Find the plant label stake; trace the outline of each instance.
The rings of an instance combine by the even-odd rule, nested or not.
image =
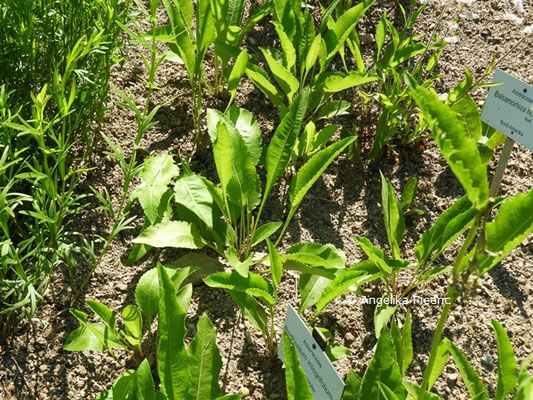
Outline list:
[[[502,82],[502,85],[494,86],[490,88],[481,116],[481,120],[490,126],[506,135],[507,138],[490,187],[490,197],[496,197],[515,141],[533,151],[533,87],[497,68],[492,82]]]
[[[292,306],[289,304],[283,330],[289,334],[297,351],[301,366],[305,373],[314,399],[319,400],[341,400],[345,385],[342,379],[338,374],[327,355],[313,336],[308,328]],[[278,350],[278,355],[282,361],[284,361],[282,344]]]

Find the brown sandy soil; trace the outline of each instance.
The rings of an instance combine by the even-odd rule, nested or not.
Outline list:
[[[407,218],[405,257],[414,258],[413,248],[421,233],[462,194],[462,190],[434,144],[427,142],[425,150],[398,148],[397,153],[370,167],[354,166],[342,157],[330,167],[311,190],[291,224],[280,251],[298,242],[332,243],[346,253],[349,266],[365,257],[353,238],[354,233],[367,237],[375,244],[386,247],[386,236],[382,219],[379,169],[399,191],[411,176],[417,176],[421,185],[414,205],[425,214]],[[32,329],[26,329],[0,349],[0,399],[89,399],[110,386],[122,371],[117,362],[107,355],[91,352],[71,353],[61,350],[66,338],[77,325],[67,308],[67,300],[72,289],[63,272],[57,269],[51,289]],[[530,238],[485,277],[478,296],[457,302],[444,333],[464,352],[493,394],[497,383],[496,346],[490,322],[492,317],[501,322],[509,334],[519,360],[533,353],[533,299],[532,258],[533,242]],[[221,382],[225,393],[242,393],[245,399],[286,399],[282,366],[269,364],[262,339],[243,318],[225,291],[196,286],[187,324],[191,337],[200,314],[206,311],[217,329],[217,340],[223,359]],[[439,91],[445,93],[463,78],[463,68],[468,67],[479,78],[494,54],[505,54],[520,41],[522,28],[504,19],[504,12],[513,10],[511,0],[479,0],[462,13],[475,13],[474,18],[459,18],[459,28],[448,36],[457,36],[459,41],[446,47],[439,66],[443,79]],[[165,152],[176,153],[191,147],[192,133],[187,76],[182,66],[165,61],[158,70],[156,84],[162,89],[153,95],[153,105],[165,103],[157,115],[158,125],[144,137],[140,159],[150,154]],[[86,289],[72,305],[86,311],[85,300],[96,299],[118,312],[133,301],[133,289],[143,272],[155,266],[158,257],[169,263],[187,252],[154,252],[143,262],[133,267],[124,264],[136,232],[128,232],[117,238],[94,274]],[[348,305],[344,295],[329,306],[317,323],[333,332],[335,342],[349,347],[353,354],[334,363],[343,377],[352,369],[360,374],[368,364],[376,341],[373,332],[373,306]],[[440,312],[440,306],[413,307],[413,337],[415,358],[407,373],[409,379],[419,382],[428,356],[433,331]],[[112,83],[122,90],[133,93],[139,104],[144,104],[145,86],[142,77],[145,73],[139,53],[144,50],[128,42],[125,64],[114,68]],[[508,196],[531,189],[533,173],[531,152],[516,144],[502,184],[501,194]],[[277,110],[245,79],[235,103],[253,112],[259,120],[264,138],[270,137],[278,122]],[[88,191],[89,184],[99,188],[106,186],[115,200],[121,195],[122,175],[115,161],[99,152],[93,157],[98,169],[89,174],[79,191]],[[136,129],[133,115],[117,105],[118,96],[114,93],[109,101],[110,111],[104,132],[126,149],[130,148]],[[527,82],[533,82],[532,41],[514,49],[499,67]],[[436,385],[436,392],[445,399],[467,399],[467,392],[455,366],[449,361]],[[276,325],[280,333],[287,304],[298,306],[297,273],[286,272],[281,287]],[[88,234],[105,232],[111,227],[110,219],[92,207],[78,224],[83,225]],[[437,20],[450,21],[458,10],[453,7],[441,17],[436,8],[428,9],[416,27],[415,33],[429,33]],[[258,44],[274,38],[267,19],[253,29],[246,43],[249,52],[258,53]],[[282,184],[278,191],[279,196],[264,214],[265,220],[281,220],[284,214],[286,187]],[[361,32],[371,34],[388,1],[381,0],[360,25]],[[415,291],[420,296],[444,296],[447,278],[442,277]],[[192,167],[208,177],[215,173],[211,156],[205,156]],[[224,108],[227,100],[206,96],[204,107]],[[524,0],[526,24],[533,23],[533,3]],[[364,287],[363,294],[379,294],[383,288],[377,284]],[[487,93],[481,89],[475,96],[481,104]],[[444,265],[454,253],[449,250],[440,261]],[[142,212],[134,208],[139,217],[136,225],[142,225]],[[363,50],[371,54],[373,46],[370,42]],[[81,261],[79,275],[88,272]],[[128,367],[135,366],[120,351]]]

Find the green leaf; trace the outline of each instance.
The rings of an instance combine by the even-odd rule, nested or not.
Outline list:
[[[332,343],[327,343],[325,351],[329,359],[333,362],[341,359],[347,356],[352,354],[351,350],[341,345],[337,345]]]
[[[394,314],[398,306],[392,306],[383,302],[382,304],[377,306],[374,313],[374,325],[376,338],[379,339],[381,333],[384,327],[386,328],[391,318]]]
[[[477,212],[466,196],[456,201],[451,207],[441,214],[433,226],[422,235],[416,245],[415,249],[415,253],[419,263],[423,262],[429,257],[433,260],[472,224]]]
[[[280,63],[273,58],[268,52],[263,49],[261,49],[269,67],[275,79],[278,83],[286,95],[288,100],[289,104],[292,103],[293,96],[296,94],[299,88],[299,83],[292,73]]]
[[[155,386],[151,372],[151,368],[147,359],[144,359],[134,374],[135,378],[136,390],[137,388],[136,398],[146,400],[156,400],[156,395]],[[114,399],[117,400],[119,399],[113,395]]]
[[[305,62],[304,66],[305,66],[304,81],[305,83],[305,77],[307,77],[308,72],[313,68],[317,61],[322,43],[322,38],[319,33],[313,40],[310,46],[305,58]]]
[[[189,357],[189,353],[185,346],[184,341],[186,333],[185,322],[186,312],[179,304],[176,297],[174,286],[163,266],[159,265],[157,266],[160,293],[159,294],[159,305],[158,334],[159,338],[157,352],[157,367],[162,389],[165,394],[171,399],[184,398],[188,392],[190,381],[190,376],[188,368]]]
[[[343,47],[346,40],[369,7],[376,1],[374,0],[363,0],[363,1],[345,12],[342,15],[332,26],[330,30],[328,30],[324,38],[327,49],[327,59],[326,64],[329,64],[338,51]]]
[[[90,309],[97,314],[107,327],[111,330],[115,331],[115,322],[116,320],[115,313],[105,305],[97,301],[93,300],[87,300],[86,302]]]
[[[216,334],[213,326],[205,312],[200,318],[198,322],[198,332],[195,338],[191,342],[189,349],[190,355],[189,365],[190,379],[190,385],[188,395],[185,399],[194,399],[198,400],[209,399],[213,399],[220,395],[221,391],[220,387],[218,383],[219,375],[222,365],[222,360],[216,344]]]
[[[255,70],[251,68],[246,68],[246,74],[251,81],[272,101],[276,107],[279,107],[283,100],[283,94],[279,91],[277,87],[272,84],[264,71],[260,71],[259,67]]]
[[[236,60],[233,67],[228,80],[228,90],[230,91],[232,101],[235,96],[237,90],[239,86],[241,80],[245,73],[248,60],[248,55],[246,50],[242,50]]]
[[[512,250],[516,247],[533,232],[533,214],[531,211],[533,208],[533,189],[526,193],[522,193],[506,200],[500,208],[494,220],[486,225],[486,249],[494,255],[484,254],[479,255],[478,260],[479,269],[481,273],[485,273],[500,261]]]
[[[241,262],[234,247],[229,247],[226,252],[226,257],[231,267],[242,276],[246,278],[248,277],[250,264],[252,266],[252,254],[245,260]]]
[[[475,141],[467,135],[463,127],[452,110],[438,99],[436,95],[421,86],[411,90],[411,94],[420,108],[432,131],[436,142],[447,162],[466,192],[467,197],[477,209],[482,209],[488,203],[488,186],[486,165],[482,160]]]
[[[384,218],[388,241],[392,252],[393,258],[397,260],[401,258],[400,250],[400,246],[403,240],[405,229],[405,225],[403,213],[401,206],[395,195],[394,190],[390,182],[387,181],[381,172],[380,172],[382,183],[382,203]]]
[[[198,0],[196,10],[196,43],[198,50],[202,58],[208,48],[214,41],[216,37],[215,22],[213,6],[214,2],[210,0]],[[201,62],[198,62],[197,68],[201,68]]]
[[[259,227],[254,233],[252,238],[252,242],[251,246],[253,247],[268,238],[273,234],[281,227],[282,223],[280,222],[269,222]]]
[[[518,382],[518,365],[515,358],[513,347],[507,334],[501,324],[493,318],[491,321],[496,336],[498,353],[498,380],[495,397],[495,400],[501,400],[505,399],[507,395],[511,394],[515,389]]]
[[[142,337],[142,318],[140,313],[137,307],[133,305],[127,305],[122,312],[122,315],[124,323],[128,341],[133,345],[139,345]]]
[[[475,101],[467,94],[451,106],[451,109],[457,113],[459,120],[462,124],[464,129],[468,136],[477,142],[482,138],[482,125],[477,105]]]
[[[288,333],[284,332],[282,338],[285,372],[287,395],[288,400],[313,400],[313,399],[305,373],[300,364],[297,352],[291,339]]]
[[[302,314],[304,310],[314,305],[319,299],[328,285],[330,284],[331,280],[322,276],[306,273],[302,273],[299,280],[299,290],[301,299],[299,308],[298,312]]]
[[[325,79],[323,84],[323,88],[326,93],[331,94],[336,93],[343,90],[377,80],[378,78],[376,75],[364,72],[353,71],[345,75],[338,74],[329,76]]]
[[[417,385],[413,383],[408,381],[404,381],[403,384],[406,389],[411,397],[407,397],[410,399],[416,399],[420,391],[420,387]],[[426,393],[424,397],[424,400],[441,400],[443,399],[439,396],[435,394],[431,393]]]
[[[319,243],[306,242],[308,243],[298,243],[291,246],[286,252],[285,259],[306,262],[314,265],[327,267],[334,269],[341,269],[345,268],[346,260],[346,256],[344,252],[331,244],[324,245]]]
[[[166,247],[198,249],[204,246],[196,227],[187,222],[179,221],[167,221],[156,224],[149,227],[136,238],[131,241],[134,243],[140,243],[159,248]]]
[[[226,24],[230,26],[232,25],[239,26],[241,25],[244,13],[246,1],[244,0],[228,0],[227,5]]]
[[[377,382],[378,387],[381,394],[382,395],[384,400],[399,400],[399,399],[392,390],[387,387],[387,386],[380,382]],[[381,395],[379,398],[381,399]]]
[[[327,119],[332,118],[337,116],[348,115],[349,113],[347,110],[353,106],[350,102],[339,100],[337,101],[332,101],[327,103],[323,106],[320,109],[314,120]]]
[[[377,47],[376,55],[376,59],[379,59],[380,54],[384,44],[387,32],[387,26],[385,22],[386,15],[385,13],[383,17],[380,21],[377,26],[375,35],[375,39]]]
[[[271,284],[260,275],[250,272],[247,278],[236,272],[229,273],[225,272],[221,272],[210,275],[203,280],[210,287],[221,288],[229,290],[234,290],[245,293],[252,296],[257,297],[264,301],[267,305],[272,306],[275,302],[272,296],[273,290]]]
[[[288,71],[292,71],[293,67],[295,66],[296,60],[296,51],[291,41],[285,32],[283,27],[280,23],[276,21],[272,21],[277,33],[280,40],[280,44],[282,48],[282,50],[284,61],[284,65]]]
[[[359,391],[360,391],[361,379],[353,370],[350,370],[346,378],[345,385],[345,389],[343,395],[342,400],[360,400]]]
[[[380,334],[374,356],[365,372],[361,383],[360,394],[360,399],[380,399],[380,392],[378,382],[385,385],[398,397],[402,399],[406,398],[406,390],[402,383],[402,377],[398,366],[395,359],[395,350],[388,331],[385,326]]]
[[[349,137],[333,144],[312,156],[298,171],[296,175],[291,182],[290,186],[289,195],[291,206],[287,220],[291,218],[303,199],[305,195],[322,174],[338,155],[351,143],[356,139],[353,137]]]
[[[418,189],[418,181],[416,177],[411,177],[404,187],[403,191],[402,192],[401,200],[400,202],[401,208],[405,210],[413,201]]]
[[[147,218],[152,224],[156,222],[159,214],[158,210],[163,196],[166,191],[169,184],[179,173],[178,167],[174,164],[172,156],[168,154],[166,154],[149,157],[145,160],[139,177],[143,182],[137,187],[132,196],[138,199]]]
[[[69,334],[63,348],[67,351],[82,351],[89,350],[102,352],[112,348],[121,348],[123,347],[115,333],[103,324],[99,323],[86,323]]]
[[[265,165],[267,175],[264,196],[265,200],[270,193],[274,184],[281,176],[285,170],[289,162],[301,128],[301,124],[307,108],[307,103],[309,95],[309,89],[306,88],[296,97],[289,110],[285,115],[275,132],[266,152]]]
[[[336,298],[344,294],[353,287],[357,287],[364,283],[377,278],[379,276],[379,272],[372,261],[365,260],[345,270],[341,270],[324,291],[317,302],[316,308],[314,316],[318,316],[328,304]]]
[[[390,275],[392,273],[392,269],[389,265],[389,260],[383,250],[375,246],[373,246],[369,239],[356,235],[354,237],[364,252],[369,258],[370,260],[374,262],[376,266],[380,269],[384,276]]]
[[[433,386],[436,381],[441,374],[448,360],[450,352],[450,346],[451,342],[446,338],[442,340],[437,349],[437,353],[435,361],[434,366],[431,372],[428,384],[428,390],[430,390]]]
[[[258,301],[251,296],[246,294],[246,293],[234,290],[229,290],[230,296],[236,304],[242,311],[244,315],[252,325],[263,333],[263,335],[266,335],[267,329],[267,325],[268,317],[265,310]]]
[[[174,194],[176,203],[183,206],[192,212],[212,230],[214,227],[214,220],[220,218],[219,212],[214,200],[205,183],[198,175],[190,173],[185,175],[176,181],[174,188]]]
[[[488,400],[489,396],[486,388],[476,372],[463,354],[451,341],[449,344],[449,350],[459,370],[465,384],[471,397],[481,400]]]
[[[533,356],[528,356],[522,363],[520,370],[518,382],[518,387],[515,396],[513,396],[512,400],[530,400],[533,396],[533,377],[528,373],[528,369],[531,363]]]
[[[228,129],[222,121],[217,122],[217,136],[216,141],[213,146],[213,152],[217,173],[220,180],[223,194],[223,196],[227,198],[228,186],[234,174],[233,168],[235,155],[232,139]]]
[[[278,286],[281,281],[283,272],[283,263],[280,255],[274,245],[267,239],[266,244],[267,242],[267,247],[269,252],[269,256],[271,273],[272,281],[274,285],[274,289],[276,292]]]

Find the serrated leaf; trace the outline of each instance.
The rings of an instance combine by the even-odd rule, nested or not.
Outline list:
[[[292,71],[295,65],[296,61],[296,51],[290,39],[285,32],[283,27],[280,23],[276,21],[272,21],[279,38],[281,46],[283,51],[284,65],[288,71]]]
[[[384,327],[386,328],[391,318],[394,314],[398,306],[392,306],[383,302],[375,308],[374,315],[374,321],[375,335],[378,340]]]
[[[265,200],[270,193],[274,184],[281,176],[285,170],[291,158],[293,150],[301,128],[301,124],[307,108],[307,103],[309,95],[309,89],[306,88],[296,97],[289,110],[283,118],[280,124],[276,130],[267,150],[265,160],[265,167],[267,172],[267,176],[264,195]]]
[[[479,112],[477,106],[476,102],[467,94],[458,101],[454,103],[450,108],[457,113],[459,120],[463,125],[464,129],[468,136],[477,142],[481,139],[482,133],[482,125]]]
[[[300,364],[298,354],[288,333],[284,332],[282,337],[285,371],[285,375],[288,400],[313,400],[313,399],[305,373]]]
[[[279,107],[283,100],[283,95],[281,91],[275,86],[270,82],[268,77],[264,71],[260,72],[250,68],[246,68],[246,74],[251,81],[272,101],[276,107]]]
[[[206,399],[213,399],[220,395],[221,391],[220,387],[218,383],[219,375],[222,365],[222,360],[216,344],[216,334],[213,326],[207,315],[203,313],[198,322],[197,334],[191,342],[189,349],[190,355],[189,366],[189,370],[191,378],[187,399],[201,400]]]
[[[273,58],[268,52],[263,49],[261,49],[269,67],[275,79],[278,83],[286,95],[290,105],[292,102],[293,96],[296,94],[299,88],[299,83],[292,73],[280,63]]]
[[[424,88],[418,87],[411,90],[411,94],[419,106],[433,133],[433,137],[450,167],[465,190],[468,198],[477,209],[481,209],[488,203],[488,185],[486,165],[482,160],[475,141],[468,136],[452,110],[438,99],[436,95]]]
[[[382,203],[384,218],[388,241],[391,249],[392,254],[394,259],[399,260],[401,257],[400,250],[400,246],[403,240],[405,229],[405,223],[402,209],[398,200],[395,195],[394,190],[390,182],[387,181],[381,172],[380,172],[382,183]]]
[[[229,290],[242,292],[261,299],[269,306],[273,305],[275,302],[272,296],[273,290],[271,284],[260,275],[250,272],[247,278],[236,272],[229,273],[225,272],[221,272],[210,275],[203,280],[210,287],[221,288]]]
[[[159,338],[157,352],[157,367],[162,389],[165,394],[171,399],[178,398],[184,398],[188,392],[190,381],[190,376],[188,368],[189,357],[189,353],[185,346],[184,340],[186,333],[185,322],[186,312],[179,304],[176,297],[174,286],[162,265],[157,266],[159,286],[159,305],[158,334]]]
[[[242,50],[236,60],[229,76],[228,81],[228,90],[230,91],[232,99],[233,99],[235,95],[241,80],[245,73],[248,60],[248,55],[246,50]]]
[[[131,241],[134,243],[140,243],[159,248],[166,247],[197,249],[201,249],[204,245],[196,227],[187,222],[179,221],[168,221],[156,224],[149,227],[136,238]]]
[[[308,262],[318,266],[323,266],[336,269],[341,269],[345,268],[346,260],[346,256],[344,252],[331,244],[324,245],[319,243],[305,242],[307,243],[298,243],[291,246],[286,252],[287,259],[297,260],[298,258],[292,256],[300,255],[302,256],[301,261],[305,263],[306,257],[304,256],[318,256],[308,258]]]
[[[313,120],[327,119],[332,118],[337,116],[348,115],[349,113],[347,110],[353,106],[350,102],[340,100],[338,101],[332,101],[327,103],[321,107],[317,115]]]
[[[355,71],[349,73],[345,75],[338,74],[329,76],[325,80],[323,84],[323,89],[325,93],[331,94],[339,92],[355,86],[358,86],[370,82],[377,80],[378,78],[376,75],[364,72]]]
[[[301,314],[306,309],[314,305],[318,300],[321,296],[328,285],[330,284],[331,280],[322,276],[306,273],[302,273],[300,277],[299,284],[299,290],[301,299],[300,304],[298,311]]]
[[[448,360],[450,352],[450,341],[446,338],[442,340],[437,349],[437,353],[432,371],[431,371],[429,380],[428,385],[428,390],[432,390],[431,389],[438,378],[441,374]]]
[[[350,370],[346,378],[345,385],[345,389],[343,395],[342,400],[360,400],[359,394],[361,382],[361,378],[352,370]]]

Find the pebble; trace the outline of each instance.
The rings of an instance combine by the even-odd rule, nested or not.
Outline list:
[[[246,387],[241,387],[243,388],[239,389],[239,394],[243,396],[248,396],[250,393],[249,389]]]
[[[348,344],[352,343],[355,339],[354,335],[350,332],[348,332],[345,336],[345,342]]]
[[[458,374],[456,373],[449,373],[446,375],[446,379],[448,383],[448,384],[452,385],[455,384],[458,378]]]

